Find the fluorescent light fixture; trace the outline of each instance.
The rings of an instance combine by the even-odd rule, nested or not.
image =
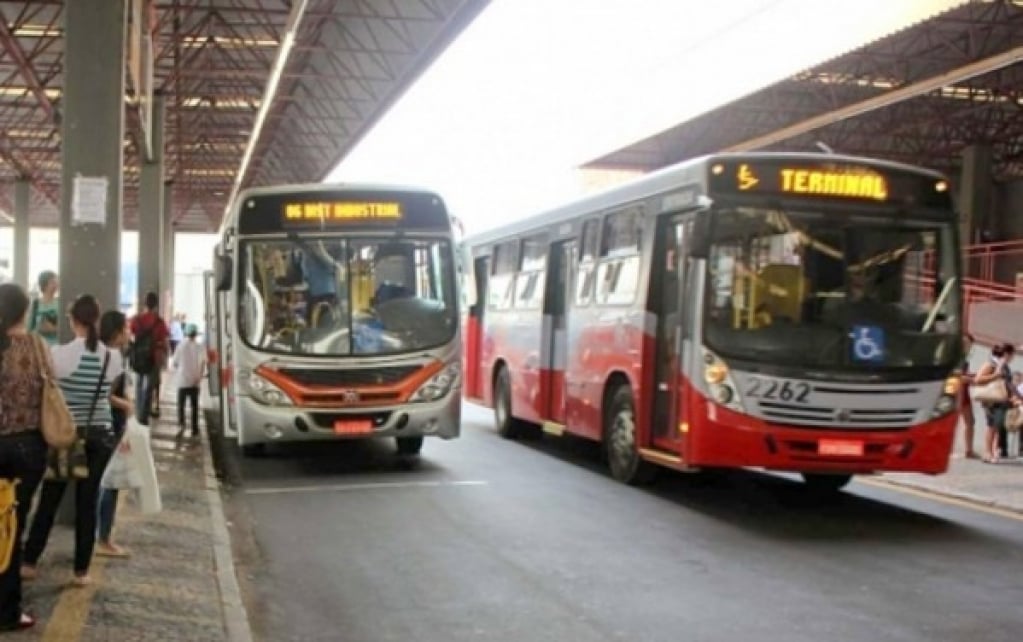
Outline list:
[[[284,36],[276,58],[261,101],[259,110],[250,135],[246,150],[238,169],[230,195],[225,206],[224,220],[227,220],[229,208],[237,196],[253,154],[269,110],[275,96],[283,71],[287,64],[290,53],[295,41],[297,30],[308,4],[308,0],[296,0],[292,6],[292,10],[287,23]]]

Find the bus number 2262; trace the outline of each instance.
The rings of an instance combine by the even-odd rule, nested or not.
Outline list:
[[[810,384],[803,382],[794,382],[752,377],[746,393],[747,397],[768,400],[776,400],[784,402],[807,403],[810,390]]]

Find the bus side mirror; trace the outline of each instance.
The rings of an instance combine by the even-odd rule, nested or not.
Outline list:
[[[215,285],[218,291],[229,291],[232,286],[232,264],[231,257],[227,255],[218,255],[215,257],[214,274]]]
[[[709,222],[709,216],[705,213],[697,216],[693,223],[691,230],[689,254],[692,258],[701,259],[706,259],[708,255],[710,243]]]

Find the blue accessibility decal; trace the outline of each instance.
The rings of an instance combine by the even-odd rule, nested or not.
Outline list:
[[[850,336],[852,340],[852,358],[857,361],[868,362],[883,362],[885,353],[885,332],[880,326],[860,325],[855,325]]]

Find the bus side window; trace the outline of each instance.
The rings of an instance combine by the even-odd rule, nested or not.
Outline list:
[[[578,275],[576,283],[576,289],[575,304],[578,306],[584,306],[588,304],[591,296],[595,279],[594,278],[595,271],[593,264],[579,265]]]

